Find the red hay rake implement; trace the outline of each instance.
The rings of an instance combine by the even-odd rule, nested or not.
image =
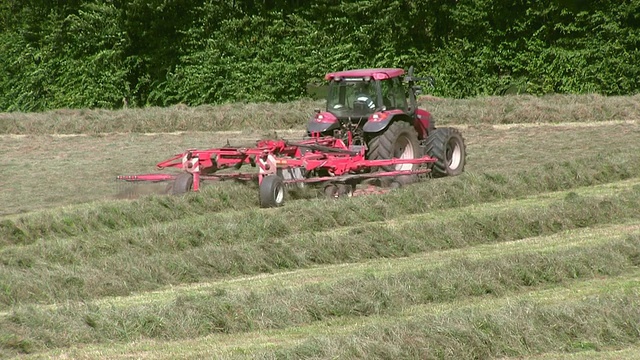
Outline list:
[[[258,180],[260,205],[265,208],[279,206],[284,203],[285,187],[297,184],[315,183],[321,185],[327,195],[333,197],[353,195],[357,185],[369,179],[384,178],[395,178],[429,173],[430,169],[426,167],[413,170],[373,171],[380,167],[408,164],[423,165],[436,162],[435,158],[428,156],[418,158],[369,160],[365,159],[365,147],[352,145],[348,146],[339,138],[315,136],[309,139],[293,142],[282,140],[259,140],[254,148],[226,147],[203,150],[192,149],[157,164],[158,169],[176,168],[184,171],[176,174],[161,173],[117,176],[118,180],[133,181],[148,181],[152,182],[173,181],[172,193],[177,194],[199,190],[201,181],[240,180]],[[221,170],[233,169],[239,170],[244,166],[258,167],[258,172],[236,172],[220,173]]]

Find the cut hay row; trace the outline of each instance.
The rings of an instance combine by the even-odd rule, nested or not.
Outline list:
[[[595,225],[588,228],[578,228],[556,232],[552,232],[548,235],[537,236],[514,240],[495,242],[480,242],[466,246],[452,246],[439,250],[430,250],[425,252],[390,258],[376,258],[354,262],[347,262],[329,265],[312,266],[305,268],[273,272],[255,275],[241,276],[201,283],[178,285],[154,291],[138,293],[126,296],[97,298],[91,302],[96,305],[113,305],[124,308],[166,302],[173,297],[185,295],[206,296],[214,292],[242,292],[248,289],[258,291],[286,287],[291,289],[312,284],[325,283],[333,283],[357,276],[365,277],[373,274],[385,276],[422,269],[440,267],[453,261],[472,260],[480,261],[494,257],[499,253],[516,253],[520,250],[542,253],[546,251],[572,248],[585,245],[596,245],[605,241],[617,239],[626,239],[626,235],[640,234],[640,224],[637,218],[617,224]],[[57,305],[41,305],[45,307],[55,308]]]
[[[478,249],[480,253],[470,256],[457,251],[452,254],[437,254],[434,262],[429,255],[409,259],[414,263],[390,270],[373,266],[366,272],[344,270],[348,275],[333,276],[326,274],[318,281],[316,276],[285,282],[294,286],[283,286],[277,283],[255,287],[249,281],[245,286],[228,289],[223,286],[214,286],[208,291],[178,293],[159,302],[146,302],[132,306],[125,303],[109,303],[102,305],[94,302],[64,305],[56,309],[32,307],[16,308],[7,316],[0,318],[0,339],[8,339],[13,334],[23,334],[23,338],[0,344],[7,351],[14,342],[28,343],[36,349],[68,346],[72,344],[119,341],[134,341],[147,338],[174,340],[205,336],[214,333],[232,333],[302,326],[339,317],[399,315],[414,306],[442,302],[450,302],[478,296],[503,296],[522,289],[572,280],[617,275],[634,270],[640,263],[640,221],[631,226],[626,224],[616,228],[585,230],[558,237],[524,240],[501,247],[493,246]]]
[[[38,113],[0,113],[0,134],[88,134],[111,133],[149,133],[187,131],[220,131],[254,129],[304,129],[315,109],[325,107],[322,101],[303,100],[289,103],[261,103],[190,107],[180,105],[166,108],[153,107],[112,111],[98,109],[94,110],[85,109],[77,110],[62,109]],[[447,125],[582,122],[592,122],[640,119],[639,96],[627,96],[607,97],[596,95],[555,95],[538,97],[523,95],[521,96],[485,97],[469,99],[444,99],[424,98],[419,101],[420,106],[432,112],[438,124]]]
[[[628,346],[620,344],[612,344],[609,346],[598,346],[592,343],[584,343],[572,352],[562,353],[553,351],[530,356],[504,357],[503,360],[590,360],[633,360],[640,359],[640,344]]]
[[[572,312],[580,302],[597,300],[601,297],[631,294],[631,298],[640,291],[639,274],[637,270],[619,276],[602,279],[573,281],[550,288],[529,288],[529,292],[513,293],[499,298],[494,296],[476,297],[454,302],[413,306],[402,313],[389,316],[349,317],[316,322],[312,325],[293,327],[282,330],[268,330],[229,334],[214,334],[198,338],[174,341],[146,339],[130,342],[77,346],[24,356],[29,359],[54,358],[92,359],[108,357],[114,359],[137,358],[172,359],[179,357],[185,359],[213,358],[220,359],[315,358],[333,358],[329,355],[322,356],[330,346],[346,345],[340,340],[355,339],[357,335],[364,336],[363,331],[399,327],[413,320],[435,320],[425,325],[426,332],[415,338],[422,343],[431,344],[444,340],[455,343],[455,335],[463,329],[474,330],[481,334],[483,322],[467,323],[468,327],[456,326],[456,322],[463,321],[473,314],[489,314],[513,311],[555,307],[559,304],[566,304],[557,315],[564,315],[573,322]],[[524,356],[552,351],[560,355],[562,351],[576,351],[609,348],[631,345],[629,352],[633,353],[633,346],[639,346],[637,335],[622,340],[617,332],[613,333],[618,336],[595,342],[585,341],[573,342],[579,334],[574,334],[572,339],[556,339],[556,346],[549,349],[525,349],[510,354],[520,359]],[[516,326],[531,330],[524,336],[487,339],[493,341],[526,340],[528,335],[534,338],[554,338],[558,333],[546,333],[546,323],[528,323],[529,318],[523,317]],[[381,355],[362,352],[358,354],[339,358],[369,358]],[[433,357],[434,348],[427,347],[419,355],[421,359]],[[473,358],[459,351],[451,353],[449,357],[458,359]],[[605,321],[595,325],[597,329],[613,329]],[[556,327],[556,331],[569,330],[572,325],[567,321],[562,328]],[[318,339],[329,343],[322,345],[317,343]],[[466,344],[456,345],[457,351]],[[615,313],[618,308],[607,308]],[[481,350],[483,344],[476,344]],[[592,334],[593,329],[584,335]],[[603,303],[603,308],[610,304]],[[314,345],[318,345],[314,353]],[[359,345],[355,342],[349,345]]]
[[[356,198],[348,202],[330,203],[326,201],[309,200],[291,201],[283,208],[267,211],[257,209],[256,186],[209,187],[198,194],[189,194],[183,197],[152,196],[132,201],[105,201],[31,213],[0,220],[0,247],[16,244],[29,244],[43,238],[75,236],[93,232],[107,232],[144,226],[159,222],[173,221],[204,213],[215,213],[216,222],[224,222],[219,212],[229,213],[242,210],[239,216],[263,217],[275,215],[284,221],[309,213],[324,217],[324,211],[328,214],[326,221],[335,213],[341,213],[337,224],[363,220],[372,221],[403,215],[528,195],[542,192],[563,190],[606,183],[640,176],[640,156],[627,158],[605,154],[569,161],[554,161],[512,174],[505,174],[500,172],[468,173],[458,177],[433,181],[429,180],[407,187],[407,191],[394,192],[380,196]],[[277,231],[271,227],[264,231]],[[243,231],[242,227],[233,231]]]
[[[492,313],[503,306],[491,305],[524,290],[533,291],[542,287],[572,281],[606,277],[616,283],[615,276],[636,275],[640,257],[640,234],[637,222],[629,231],[627,226],[614,229],[574,232],[561,237],[531,239],[509,244],[505,247],[481,248],[483,256],[467,256],[458,252],[451,254],[436,254],[443,260],[430,263],[428,255],[399,261],[414,263],[391,271],[382,262],[365,272],[357,271],[346,276],[342,273],[323,274],[319,281],[315,276],[266,285],[256,278],[256,288],[249,282],[243,287],[212,286],[209,291],[179,292],[159,301],[131,305],[126,302],[101,304],[93,302],[63,305],[55,309],[30,306],[16,309],[8,316],[0,318],[0,349],[8,353],[19,351],[37,351],[74,345],[119,342],[135,342],[146,339],[169,340],[192,339],[217,333],[228,334],[292,328],[343,318],[350,323],[370,323],[363,331],[376,337],[385,333],[376,331],[380,328],[395,328],[398,323],[421,324],[428,319],[461,319],[460,302],[473,303],[474,296],[485,303]],[[618,310],[624,304],[630,307],[637,305],[638,278],[632,284],[636,298],[629,296],[612,309]],[[628,322],[640,317],[639,309],[625,311]],[[590,322],[599,316],[567,320],[565,324],[575,326],[574,322]],[[427,310],[425,315],[416,315],[441,302],[445,306],[437,313]],[[354,336],[347,333],[343,337],[331,337],[345,350],[342,342]],[[510,338],[496,328],[496,342]],[[626,341],[640,341],[640,334],[628,333]],[[640,325],[624,322],[617,325],[639,329]],[[589,308],[596,313],[610,311],[593,305]],[[289,350],[295,358],[304,344]],[[332,346],[323,346],[319,351],[332,353]],[[378,323],[363,319],[377,317]],[[476,351],[488,351],[480,346]],[[625,298],[619,295],[610,300]],[[395,345],[396,352],[403,347]],[[560,239],[561,247],[554,243]],[[523,326],[524,317],[518,321]]]
[[[635,180],[515,200],[409,215],[392,221],[381,217],[348,221],[349,213],[361,207],[354,205],[342,206],[342,212],[310,212],[293,220],[281,213],[254,211],[223,215],[221,221],[213,222],[206,215],[189,221],[158,225],[112,234],[99,234],[9,247],[1,251],[0,277],[4,279],[0,296],[0,309],[6,310],[12,305],[34,303],[57,303],[69,300],[87,300],[108,296],[128,295],[134,292],[156,290],[163,286],[195,283],[216,279],[325,265],[401,256],[436,250],[459,248],[550,234],[565,230],[640,218],[640,183]]]
[[[316,336],[311,335],[299,344],[290,345],[285,342],[266,344],[260,349],[253,348],[250,358],[293,358],[360,359],[375,358],[420,359],[440,358],[465,359],[516,357],[549,352],[572,352],[609,346],[637,345],[640,340],[640,284],[635,280],[619,283],[614,280],[610,283],[621,288],[605,286],[599,289],[603,282],[592,283],[589,290],[554,299],[553,292],[544,294],[552,298],[530,299],[526,296],[500,301],[488,300],[437,314],[421,313],[409,318],[390,319],[359,328],[346,334],[324,334]],[[229,351],[227,358],[245,359],[248,353],[237,347],[234,352]],[[251,350],[250,343],[244,343]]]

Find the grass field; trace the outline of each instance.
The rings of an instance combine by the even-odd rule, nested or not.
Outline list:
[[[311,195],[289,200],[283,208],[259,209],[256,187],[225,183],[180,198],[161,195],[163,185],[136,188],[137,198],[124,198],[115,175],[154,171],[154,164],[189,147],[210,147],[227,143],[250,143],[277,128],[283,137],[299,137],[310,102],[260,107],[254,104],[239,106],[108,111],[61,111],[38,114],[1,114],[0,119],[0,204],[0,358],[64,358],[371,359],[634,359],[640,357],[640,130],[637,97],[519,97],[460,100],[423,100],[443,121],[461,129],[469,147],[467,173],[455,178],[431,179],[385,194],[332,201]],[[212,116],[218,122],[201,127]]]

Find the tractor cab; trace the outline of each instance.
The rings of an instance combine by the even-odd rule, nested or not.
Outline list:
[[[368,122],[372,132],[379,131],[378,127],[387,125],[393,116],[399,117],[404,116],[406,121],[413,123],[413,115],[411,109],[415,109],[415,98],[411,92],[407,100],[407,89],[403,82],[402,76],[405,70],[396,68],[378,68],[376,69],[360,69],[336,72],[327,74],[324,79],[328,81],[328,92],[326,107],[323,111],[318,110],[308,125],[308,133],[319,133],[323,135],[334,135],[336,130],[348,128],[357,132],[363,129]]]
[[[366,69],[348,71],[329,74],[326,77],[329,82],[329,89],[326,107],[326,111],[333,114],[338,119],[350,118],[360,120],[380,111],[396,109],[407,111],[406,95],[399,76],[403,73],[401,69]]]
[[[371,114],[381,107],[378,91],[379,83],[365,78],[348,78],[330,81],[326,107],[326,111],[331,113],[338,118],[367,118]]]

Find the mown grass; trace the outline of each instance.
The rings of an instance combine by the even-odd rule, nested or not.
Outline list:
[[[523,357],[517,357],[504,358],[504,360],[512,359],[529,360],[634,360],[640,358],[640,346],[636,345],[628,346],[629,347],[612,345],[613,346],[601,346],[596,350],[581,350],[577,352],[566,353],[552,352],[542,354]],[[595,347],[591,344],[584,344],[588,347]]]
[[[482,243],[466,246],[455,246],[394,258],[380,257],[354,262],[339,263],[331,265],[326,264],[287,271],[279,271],[267,274],[248,275],[228,278],[223,277],[213,282],[177,285],[151,292],[142,292],[123,297],[109,297],[94,299],[99,303],[113,303],[122,306],[138,305],[144,303],[161,302],[176,294],[209,294],[213,290],[236,291],[250,288],[254,290],[277,287],[294,287],[303,284],[334,282],[357,275],[386,274],[393,274],[426,266],[432,267],[439,266],[453,259],[484,259],[501,252],[506,253],[526,247],[528,251],[548,250],[592,242],[597,242],[603,239],[614,239],[626,233],[633,234],[640,230],[635,219],[615,225],[598,225],[586,229],[582,228],[562,231],[546,235],[519,240]]]
[[[80,134],[117,133],[141,133],[191,131],[262,130],[273,129],[304,128],[306,123],[320,103],[315,101],[304,100],[296,102],[277,104],[256,103],[190,107],[180,105],[168,107],[153,107],[110,111],[100,109],[94,110],[84,109],[80,110],[62,109],[38,113],[0,113],[0,134]]]
[[[11,218],[0,219],[0,247],[10,244],[20,244],[31,243],[39,239],[55,236],[75,236],[92,232],[106,232],[147,225],[157,222],[163,222],[185,218],[205,213],[210,213],[243,209],[258,205],[257,198],[251,190],[244,188],[240,191],[241,186],[229,187],[209,187],[201,193],[180,197],[154,195],[131,201],[124,200],[120,201],[115,200],[83,204],[35,212]]]
[[[181,105],[164,108],[155,107],[112,111],[104,110],[76,110],[62,109],[38,113],[0,113],[0,134],[88,134],[122,132],[126,133],[135,132],[213,131],[271,129],[303,129],[316,108],[324,108],[324,101],[301,100],[289,103],[260,103],[189,107]],[[420,106],[432,112],[438,124],[500,124],[523,123],[552,123],[572,121],[585,122],[640,119],[640,96],[607,97],[593,94],[589,95],[552,95],[540,97],[526,95],[495,97],[486,97],[460,100],[425,97],[418,102]]]
[[[0,319],[0,339],[9,339],[0,344],[6,350],[30,351],[88,343],[119,341],[129,342],[144,338],[167,339],[184,339],[204,336],[213,333],[231,333],[283,328],[306,325],[336,317],[371,316],[399,314],[413,306],[430,303],[447,302],[475,296],[503,296],[512,291],[570,280],[619,275],[640,264],[640,234],[635,226],[635,234],[624,237],[625,231],[620,228],[620,234],[612,236],[609,231],[590,235],[589,241],[569,235],[562,239],[562,246],[552,243],[530,247],[526,241],[503,248],[484,249],[484,256],[449,256],[442,254],[444,261],[432,263],[428,256],[410,266],[383,272],[356,273],[334,280],[325,277],[322,282],[281,287],[281,283],[257,288],[249,284],[232,292],[223,287],[213,288],[208,292],[184,293],[159,302],[149,302],[133,305],[115,303],[102,305],[92,302],[79,305],[65,305],[55,309],[28,306],[15,309],[10,315]]]
[[[337,219],[339,225],[366,220],[381,220],[391,216],[397,216],[441,209],[534,194],[539,192],[554,191],[623,180],[640,175],[640,157],[626,159],[607,155],[599,155],[571,161],[551,162],[513,174],[505,174],[500,172],[468,173],[462,176],[434,181],[426,181],[409,187],[410,191],[383,195],[375,198],[358,199],[326,207],[326,202],[295,201],[288,203],[286,207],[273,211],[284,214],[279,218],[300,223],[300,216],[315,210],[315,206],[321,206],[320,210],[326,211],[327,216],[318,212],[316,221],[330,221],[336,211],[342,213]],[[29,244],[39,239],[55,236],[73,236],[96,231],[112,231],[180,219],[199,214],[237,210],[257,207],[256,188],[238,186],[210,187],[197,194],[190,194],[184,197],[151,196],[132,201],[109,201],[73,206],[61,209],[42,211],[0,220],[0,247],[15,244]],[[261,217],[264,211],[254,209],[239,216]],[[252,235],[259,237],[261,231],[274,231],[272,227],[258,226]],[[210,214],[210,223],[229,220],[218,214]],[[288,229],[293,232],[314,229],[302,223],[300,227]],[[248,227],[239,227],[233,231],[245,231]]]
[[[439,323],[432,323],[426,338],[418,337],[420,341],[437,342],[439,333],[461,329],[442,326],[444,322],[463,320],[449,317],[458,313],[473,314],[492,314],[507,309],[516,309],[533,304],[543,306],[567,305],[568,313],[577,303],[602,296],[637,294],[640,285],[637,268],[622,275],[603,278],[574,280],[560,284],[552,284],[528,288],[523,291],[511,292],[504,297],[486,296],[464,298],[456,301],[412,306],[394,315],[350,316],[315,322],[309,325],[278,329],[226,334],[217,333],[204,337],[183,340],[143,339],[126,343],[113,342],[106,344],[83,345],[20,356],[22,358],[69,358],[86,359],[107,357],[115,359],[136,357],[140,358],[171,359],[175,358],[192,359],[211,358],[222,359],[327,358],[376,358],[376,354],[360,353],[356,356],[330,357],[323,348],[315,354],[305,353],[306,356],[292,353],[292,349],[300,350],[311,342],[325,341],[330,346],[338,345],[339,338],[352,340],[351,345],[358,346],[357,337],[362,331],[400,326],[410,321],[437,318]],[[607,338],[600,342],[570,342],[562,344],[571,351],[582,351],[592,349],[602,350],[638,344],[638,338],[633,336],[622,341],[619,337]],[[533,336],[542,333],[545,324],[529,323],[524,318],[519,325]],[[448,357],[464,359],[470,358],[454,352]],[[532,356],[533,352],[521,353],[512,357]],[[491,346],[491,339],[484,343],[477,346]],[[422,358],[431,358],[432,354],[422,354]],[[561,353],[557,347],[549,352]]]
[[[354,203],[340,208],[330,202],[293,220],[279,212],[250,211],[221,215],[219,222],[212,222],[208,216],[183,222],[157,225],[116,234],[93,234],[83,237],[42,241],[26,246],[14,246],[2,250],[0,275],[4,280],[0,300],[1,308],[16,304],[39,302],[49,303],[70,300],[84,300],[105,296],[128,295],[135,291],[150,291],[165,285],[193,283],[212,279],[308,267],[312,265],[359,261],[374,258],[403,256],[431,250],[458,248],[485,243],[507,241],[557,232],[562,230],[608,223],[640,217],[640,188],[635,181],[615,186],[589,188],[496,204],[478,205],[448,211],[409,216],[405,221],[400,217],[395,221],[386,220],[382,209],[378,217],[356,219],[363,206]],[[382,202],[372,199],[361,199],[377,203],[368,206],[375,212]]]
[[[471,359],[526,355],[553,351],[572,352],[609,345],[638,344],[640,328],[640,291],[635,283],[633,288],[617,289],[591,296],[578,296],[558,302],[541,300],[522,300],[482,309],[476,306],[461,307],[441,314],[431,315],[427,314],[417,317],[368,326],[347,336],[316,336],[297,346],[269,349],[251,354],[251,358],[333,358],[350,359],[373,358],[430,359]]]

